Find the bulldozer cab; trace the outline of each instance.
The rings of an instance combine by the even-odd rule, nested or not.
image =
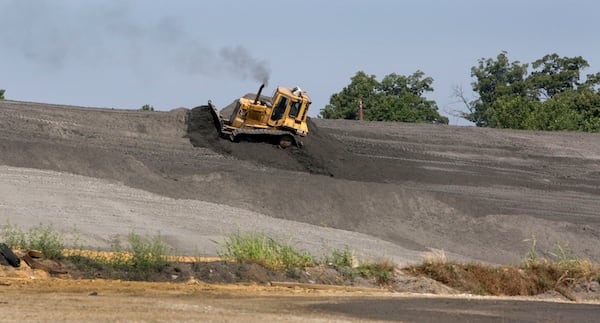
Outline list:
[[[272,110],[269,118],[267,122],[268,126],[276,128],[287,129],[292,130],[301,135],[305,135],[308,130],[306,124],[306,120],[310,99],[301,89],[297,87],[293,89],[277,87],[272,97]]]

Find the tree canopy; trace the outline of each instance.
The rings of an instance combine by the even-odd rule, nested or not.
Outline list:
[[[532,69],[529,73],[529,64],[522,64],[518,61],[510,62],[506,52],[501,52],[496,58],[480,59],[477,66],[472,67],[471,74],[476,80],[472,84],[474,91],[478,93],[479,97],[469,102],[463,99],[467,104],[468,111],[463,117],[481,127],[486,127],[541,130],[557,130],[600,131],[600,73],[586,75],[584,82],[581,71],[590,65],[581,57],[561,57],[556,54],[549,54],[531,63]]]
[[[0,89],[0,100],[4,99],[4,95],[5,91],[4,89]]]
[[[340,92],[332,95],[329,103],[320,112],[320,117],[332,119],[359,119],[359,101],[362,100],[364,115],[364,120],[440,123],[447,124],[449,119],[440,115],[435,101],[426,99],[423,94],[433,91],[432,84],[434,80],[430,77],[426,77],[422,71],[417,71],[411,75],[405,76],[393,73],[385,76],[380,83],[374,75],[367,75],[364,71],[359,71],[351,79],[351,83]]]
[[[154,107],[152,105],[146,104],[142,106],[139,110],[144,111],[154,111]]]

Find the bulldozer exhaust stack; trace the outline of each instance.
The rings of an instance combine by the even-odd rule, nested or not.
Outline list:
[[[256,105],[258,102],[260,98],[260,96],[265,85],[263,82],[260,87],[253,104]]]

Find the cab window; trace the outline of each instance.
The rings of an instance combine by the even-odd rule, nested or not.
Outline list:
[[[309,107],[310,103],[311,102],[307,103],[305,108],[302,112],[302,116],[301,116],[300,120],[305,120],[305,117]]]
[[[300,110],[301,104],[301,102],[299,101],[297,102],[293,102],[290,109],[289,116],[289,117],[294,118],[296,118],[297,117]]]
[[[273,110],[271,117],[271,120],[278,120],[282,118],[285,112],[288,102],[288,98],[284,96],[281,96],[276,106]]]

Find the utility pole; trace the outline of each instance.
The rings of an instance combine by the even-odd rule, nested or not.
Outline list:
[[[363,97],[359,98],[359,120],[363,121],[363,111],[362,98]]]

